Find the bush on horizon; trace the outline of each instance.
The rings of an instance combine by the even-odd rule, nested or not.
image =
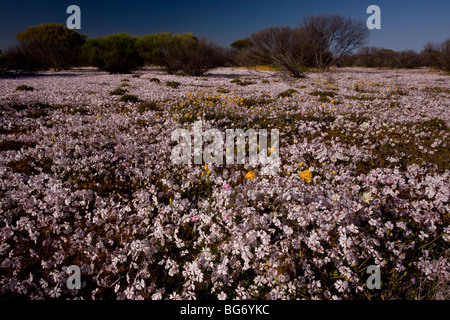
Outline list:
[[[136,42],[139,37],[131,36],[125,33],[121,33],[100,37],[88,39],[83,47],[83,58],[86,63],[94,66],[111,73],[130,73],[143,65],[144,59],[140,56],[136,47]]]

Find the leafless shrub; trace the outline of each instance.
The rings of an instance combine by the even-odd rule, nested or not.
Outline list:
[[[260,31],[250,36],[250,49],[251,57],[259,64],[272,64],[282,68],[290,72],[293,77],[304,77],[305,66],[308,64],[308,46],[306,42],[307,38],[304,33],[304,29],[300,28],[282,27],[271,27]]]
[[[442,57],[443,66],[446,70],[450,71],[450,38],[440,44],[440,50]]]
[[[304,17],[302,26],[305,30],[305,34],[308,38],[308,42],[315,61],[316,66],[322,69],[325,69],[334,64],[336,61],[349,54],[355,49],[363,45],[367,42],[369,35],[369,31],[364,22],[349,18],[346,18],[340,15],[317,15]]]
[[[439,49],[439,44],[437,44],[433,42],[429,42],[425,44],[424,49],[420,54],[422,62],[423,65],[438,68],[442,68],[442,55]]]

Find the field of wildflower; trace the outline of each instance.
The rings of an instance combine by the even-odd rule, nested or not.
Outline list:
[[[450,77],[442,73],[420,70],[335,69],[322,73],[308,73],[306,79],[292,79],[271,68],[218,68],[200,77],[168,75],[156,68],[149,68],[127,75],[113,75],[87,68],[67,72],[1,77],[0,82],[0,297],[8,299],[420,299],[450,299],[450,206],[449,124],[450,120]],[[171,141],[171,133],[178,128],[190,129],[200,119],[204,129],[279,129],[280,170],[275,175],[260,175],[261,166],[246,164],[172,164],[170,156],[176,141]],[[82,289],[67,289],[67,266],[80,266]],[[381,289],[369,290],[367,268],[372,265],[380,266]]]

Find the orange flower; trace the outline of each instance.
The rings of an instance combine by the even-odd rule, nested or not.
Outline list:
[[[255,175],[254,171],[249,171],[247,174],[246,172],[245,179],[253,179],[251,180],[255,179]]]
[[[303,170],[300,174],[300,177],[306,181],[306,182],[310,182],[311,178],[312,180],[312,175],[310,171],[308,169],[304,171]]]

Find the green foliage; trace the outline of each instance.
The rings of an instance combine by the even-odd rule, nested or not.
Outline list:
[[[117,88],[109,93],[111,95],[122,95],[126,93],[128,91],[124,89],[123,89],[119,87],[120,88]]]
[[[173,88],[178,88],[180,84],[179,82],[173,81],[167,81],[166,84],[166,86]]]
[[[277,96],[278,98],[283,97],[292,97],[293,94],[297,93],[297,91],[293,89],[289,89],[285,91],[278,94]]]
[[[160,109],[157,104],[157,103],[152,101],[150,102],[145,102],[140,104],[138,108],[138,112],[141,114],[145,113],[145,112],[150,110],[151,111],[159,111]]]
[[[195,76],[200,76],[210,69],[223,65],[224,61],[224,56],[221,48],[212,43],[207,41],[204,39],[198,39],[190,34],[184,34],[180,35],[173,35],[170,39],[161,49],[161,54],[156,63],[161,66],[170,74],[182,71],[185,75]]]
[[[34,89],[33,87],[25,85],[18,85],[20,86],[16,87],[15,91],[33,91]]]
[[[157,34],[151,34],[145,35],[137,39],[136,43],[136,47],[139,54],[145,61],[146,63],[153,64],[157,64],[160,58],[162,48],[170,41],[172,37],[175,37],[170,33],[159,33]]]
[[[240,39],[233,42],[230,46],[238,50],[242,51],[249,48],[251,46],[251,42],[249,38],[244,38],[246,39]]]
[[[225,94],[230,92],[230,90],[222,88],[221,88],[217,89],[218,94],[219,93],[221,93]]]
[[[234,79],[229,82],[242,86],[245,86],[253,84],[257,83],[255,82],[250,81],[246,80],[242,81],[241,79],[237,78]]]
[[[154,82],[159,84],[160,82],[160,80],[159,79],[154,77],[155,78],[152,78],[148,81],[153,82]]]
[[[143,58],[140,56],[136,47],[136,42],[139,37],[133,37],[125,33],[120,33],[102,37],[92,38],[87,41],[83,48],[83,59],[89,64],[112,73],[129,73],[143,65]]]
[[[347,98],[351,100],[366,101],[372,101],[378,98],[374,97],[372,97],[366,96],[362,95],[364,96],[348,96]]]
[[[329,97],[333,98],[335,95],[335,93],[330,91],[314,91],[309,94],[315,96],[319,96],[318,102],[328,102],[328,97]]]
[[[44,70],[52,68],[56,71],[65,69],[69,69],[79,63],[80,49],[85,41],[85,36],[80,35],[76,30],[70,29],[61,24],[48,23],[30,27],[26,31],[18,33],[16,37],[19,42],[17,46],[11,49],[7,53],[7,57],[10,65],[9,68],[14,69],[31,71],[36,70]]]
[[[119,100],[121,102],[130,102],[135,103],[139,101],[138,97],[134,95],[128,94],[126,94],[122,96]]]
[[[257,105],[263,105],[267,104],[271,102],[271,100],[261,99],[248,98],[244,98],[242,101],[242,105],[250,107]]]

